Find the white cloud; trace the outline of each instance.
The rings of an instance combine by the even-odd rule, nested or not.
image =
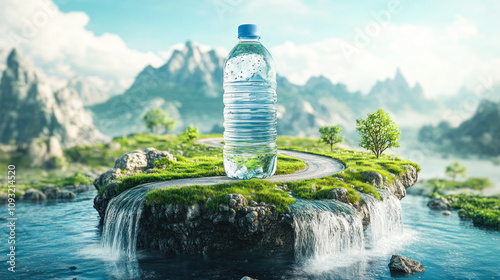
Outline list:
[[[323,75],[335,82],[346,83],[350,90],[359,90],[365,93],[379,80],[394,76],[396,67],[400,67],[403,73],[412,85],[418,81],[423,87],[426,95],[430,97],[455,94],[459,88],[465,85],[471,87],[476,86],[478,78],[486,73],[495,74],[499,68],[498,62],[500,58],[493,58],[482,54],[467,44],[467,40],[479,36],[476,26],[464,17],[456,16],[455,21],[441,30],[424,26],[387,24],[375,37],[367,36],[368,40],[363,45],[355,44],[358,31],[353,31],[351,38],[332,38],[305,44],[295,44],[289,41],[270,49],[276,61],[279,74],[289,77],[292,82],[304,83],[312,76]],[[346,46],[350,46],[353,52],[346,56]],[[493,75],[496,80],[500,77]]]
[[[455,21],[445,29],[448,36],[453,40],[458,41],[472,38],[478,35],[478,33],[476,25],[466,18],[460,15],[455,15]]]
[[[89,19],[87,14],[80,12],[62,13],[50,0],[17,0],[15,1],[2,1],[2,8],[0,12],[0,47],[3,51],[0,58],[3,63],[8,52],[12,47],[17,47],[50,77],[49,81],[58,87],[65,80],[75,75],[90,76],[99,76],[105,83],[105,87],[110,90],[119,92],[128,87],[137,73],[149,64],[160,66],[165,61],[159,56],[151,52],[142,52],[130,49],[118,35],[106,33],[99,36],[86,29]]]

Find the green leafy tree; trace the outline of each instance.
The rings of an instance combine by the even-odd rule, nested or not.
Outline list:
[[[194,127],[191,125],[187,127],[186,128],[183,134],[183,135],[187,142],[191,142],[199,137],[198,132],[198,128]]]
[[[339,126],[326,126],[318,128],[321,135],[320,140],[322,142],[330,145],[331,151],[332,153],[333,151],[333,145],[339,143],[343,142],[343,138],[341,135],[342,128]]]
[[[359,145],[364,148],[371,151],[378,159],[387,149],[400,147],[399,141],[401,132],[398,126],[390,117],[391,116],[380,108],[377,112],[369,113],[366,119],[356,119],[356,129],[360,135]]]
[[[171,120],[170,116],[160,109],[155,109],[148,111],[143,117],[143,121],[145,125],[151,132],[156,133],[162,128],[167,132],[171,130],[175,127],[175,123],[176,123],[172,118]]]
[[[454,163],[447,166],[445,170],[446,175],[452,178],[453,181],[456,181],[456,178],[459,176],[465,178],[466,174],[466,167],[462,165],[458,162],[454,162]]]

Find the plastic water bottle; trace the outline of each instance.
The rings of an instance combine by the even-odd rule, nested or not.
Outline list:
[[[232,50],[225,61],[224,70],[224,133],[224,168],[228,177],[237,179],[266,178],[271,176],[275,173],[277,161],[276,128],[277,111],[276,78],[275,64],[269,52],[259,41],[260,35],[258,27],[253,24],[245,24],[238,27],[238,34],[239,42]]]

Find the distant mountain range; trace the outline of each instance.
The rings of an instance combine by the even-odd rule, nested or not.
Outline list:
[[[9,56],[0,86],[0,104],[8,104],[0,114],[0,143],[7,143],[13,140],[18,143],[27,142],[37,137],[56,136],[64,146],[101,141],[107,139],[99,131],[110,137],[145,131],[142,116],[150,109],[161,108],[177,121],[176,133],[191,124],[199,128],[202,133],[223,132],[222,76],[224,57],[214,50],[204,51],[194,42],[187,42],[182,48],[175,50],[163,66],[156,68],[148,65],[139,73],[130,87],[122,94],[111,97],[89,78],[75,77],[69,81],[66,87],[53,91],[20,56],[14,49]],[[438,101],[426,99],[419,83],[411,87],[398,68],[394,77],[377,82],[367,94],[349,91],[345,84],[332,82],[324,76],[311,77],[304,85],[297,85],[282,76],[277,76],[278,90],[278,133],[282,135],[317,136],[319,125],[341,125],[347,135],[354,133],[356,119],[380,108],[390,112],[394,120],[404,128],[417,128],[434,120],[443,107]],[[93,120],[85,109],[93,113]]]
[[[222,74],[224,58],[213,50],[203,52],[196,43],[187,42],[182,49],[174,51],[169,59],[163,66],[156,68],[149,66],[139,73],[131,87],[121,95],[112,97],[105,102],[89,106],[93,113],[96,126],[108,135],[115,136],[146,130],[140,119],[144,113],[153,108],[162,108],[177,120],[177,131],[190,124],[197,126],[201,132],[223,132]],[[318,127],[324,125],[342,125],[346,131],[354,131],[355,119],[364,116],[369,112],[381,108],[391,112],[396,121],[401,120],[402,125],[417,126],[413,121],[412,114],[427,117],[438,110],[440,106],[436,101],[425,99],[420,84],[410,87],[398,68],[394,78],[377,82],[368,94],[364,95],[359,92],[350,92],[345,85],[340,83],[334,84],[328,79],[322,76],[310,78],[305,85],[296,85],[282,76],[278,76],[278,134],[309,136],[317,135]],[[409,116],[410,121],[402,121]]]
[[[500,102],[495,102],[488,100],[483,100],[478,107],[474,115],[469,119],[465,121],[455,128],[453,128],[446,122],[442,122],[436,126],[426,126],[422,127],[419,133],[419,140],[428,143],[436,144],[440,150],[448,152],[458,152],[466,154],[478,154],[486,156],[496,156],[500,155]]]
[[[91,115],[85,111],[84,106],[77,92],[71,88],[63,88],[53,91],[35,71],[32,65],[20,55],[17,50],[13,49],[8,56],[6,68],[0,82],[0,103],[2,107],[0,113],[0,143],[14,143],[18,144],[29,143],[33,140],[41,141],[50,137],[54,137],[64,146],[68,147],[80,144],[88,144],[107,141],[108,138],[99,132],[93,125]]]

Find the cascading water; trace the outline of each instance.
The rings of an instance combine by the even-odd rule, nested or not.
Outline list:
[[[375,242],[393,235],[402,233],[403,229],[402,210],[400,202],[393,194],[387,191],[380,190],[378,191],[382,201],[379,200],[370,195],[360,194],[363,200],[365,201],[370,213],[370,225],[367,230],[367,234],[370,238],[371,243]]]
[[[142,187],[132,189],[112,199],[109,203],[106,211],[102,234],[102,239],[101,243],[104,249],[110,251],[111,254],[118,256],[125,256],[130,259],[134,259],[136,255],[136,247],[139,222],[142,213],[144,202],[144,196],[147,194],[148,188]]]
[[[352,206],[333,200],[318,200],[310,201],[298,199],[296,204],[290,205],[290,209],[294,217],[295,229],[295,255],[298,262],[303,264],[302,268],[309,273],[324,276],[328,279],[327,275],[329,270],[335,269],[337,276],[341,278],[350,278],[354,275],[362,275],[369,266],[369,259],[373,256],[377,256],[394,250],[393,237],[402,232],[402,214],[400,202],[394,195],[385,191],[380,191],[381,201],[370,195],[360,193],[361,198],[365,201],[370,213],[370,225],[364,233],[361,214]],[[373,245],[378,242],[378,246]]]
[[[295,253],[296,259],[300,262],[310,259],[317,259],[335,255],[342,251],[351,250],[358,250],[362,249],[364,245],[363,236],[363,227],[359,215],[353,207],[347,204],[333,200],[320,200],[310,201],[298,199],[296,203],[289,206],[294,217],[295,231]]]

